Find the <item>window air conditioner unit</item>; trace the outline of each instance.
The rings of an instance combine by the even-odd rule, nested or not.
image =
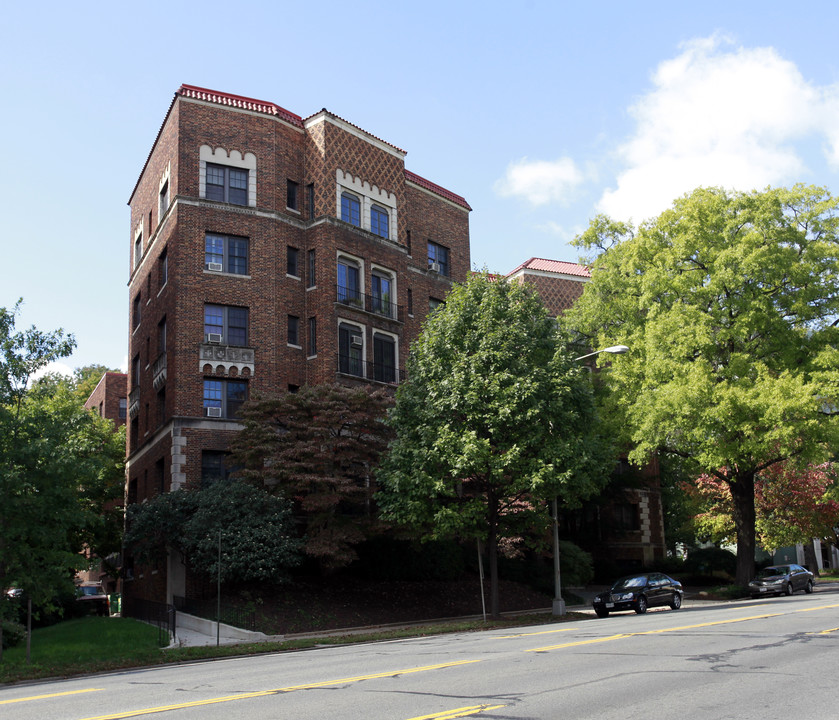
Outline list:
[[[205,407],[206,416],[211,417],[220,418],[222,414],[222,408],[218,407]]]
[[[429,265],[429,269],[435,272],[440,272],[440,264],[436,262],[431,262]]]
[[[207,343],[212,344],[220,344],[222,341],[222,335],[218,333],[207,333]]]
[[[352,336],[351,339],[351,346],[356,347],[362,347],[363,345],[363,341],[361,337],[359,336]]]
[[[221,263],[208,263],[208,269],[211,271],[221,272],[223,269],[223,264]]]

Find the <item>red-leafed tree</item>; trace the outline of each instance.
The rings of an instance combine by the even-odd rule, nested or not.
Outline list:
[[[393,399],[385,392],[364,387],[350,388],[334,384],[302,387],[298,392],[269,398],[256,398],[242,407],[241,418],[245,426],[231,447],[235,462],[242,467],[237,477],[281,492],[294,503],[294,514],[303,534],[304,552],[327,570],[344,566],[356,559],[354,546],[364,540],[375,516],[372,506],[373,482],[372,473],[392,434],[383,421]]]

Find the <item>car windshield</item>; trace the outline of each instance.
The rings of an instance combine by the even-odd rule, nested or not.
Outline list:
[[[646,576],[634,576],[622,578],[615,582],[611,589],[614,591],[643,587],[647,584],[647,580]]]
[[[789,573],[789,568],[785,566],[777,566],[775,567],[769,567],[761,569],[757,574],[757,578],[763,578],[774,577],[787,574]]]
[[[81,586],[79,589],[79,595],[91,596],[103,594],[103,592],[100,587],[94,586]]]

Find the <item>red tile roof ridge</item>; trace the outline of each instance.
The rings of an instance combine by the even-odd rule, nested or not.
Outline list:
[[[507,274],[508,277],[526,269],[544,271],[589,278],[591,275],[590,269],[586,266],[571,262],[532,257]]]
[[[412,182],[461,206],[471,211],[472,209],[464,198],[406,169],[404,169],[406,180]]]
[[[302,127],[303,121],[301,117],[272,102],[260,100],[185,84],[183,83],[176,94],[186,97],[236,107],[266,114],[278,116],[297,127]]]

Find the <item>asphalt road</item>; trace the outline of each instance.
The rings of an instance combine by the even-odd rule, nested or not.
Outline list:
[[[80,720],[152,717],[161,720],[271,719],[424,720],[464,717],[623,720],[661,718],[763,719],[804,717],[820,720],[837,717],[836,669],[839,665],[839,592],[817,590],[815,594],[753,601],[684,606],[681,611],[655,610],[643,616],[622,613],[608,618],[499,631],[451,635],[213,661],[0,688],[0,718],[19,720]]]

